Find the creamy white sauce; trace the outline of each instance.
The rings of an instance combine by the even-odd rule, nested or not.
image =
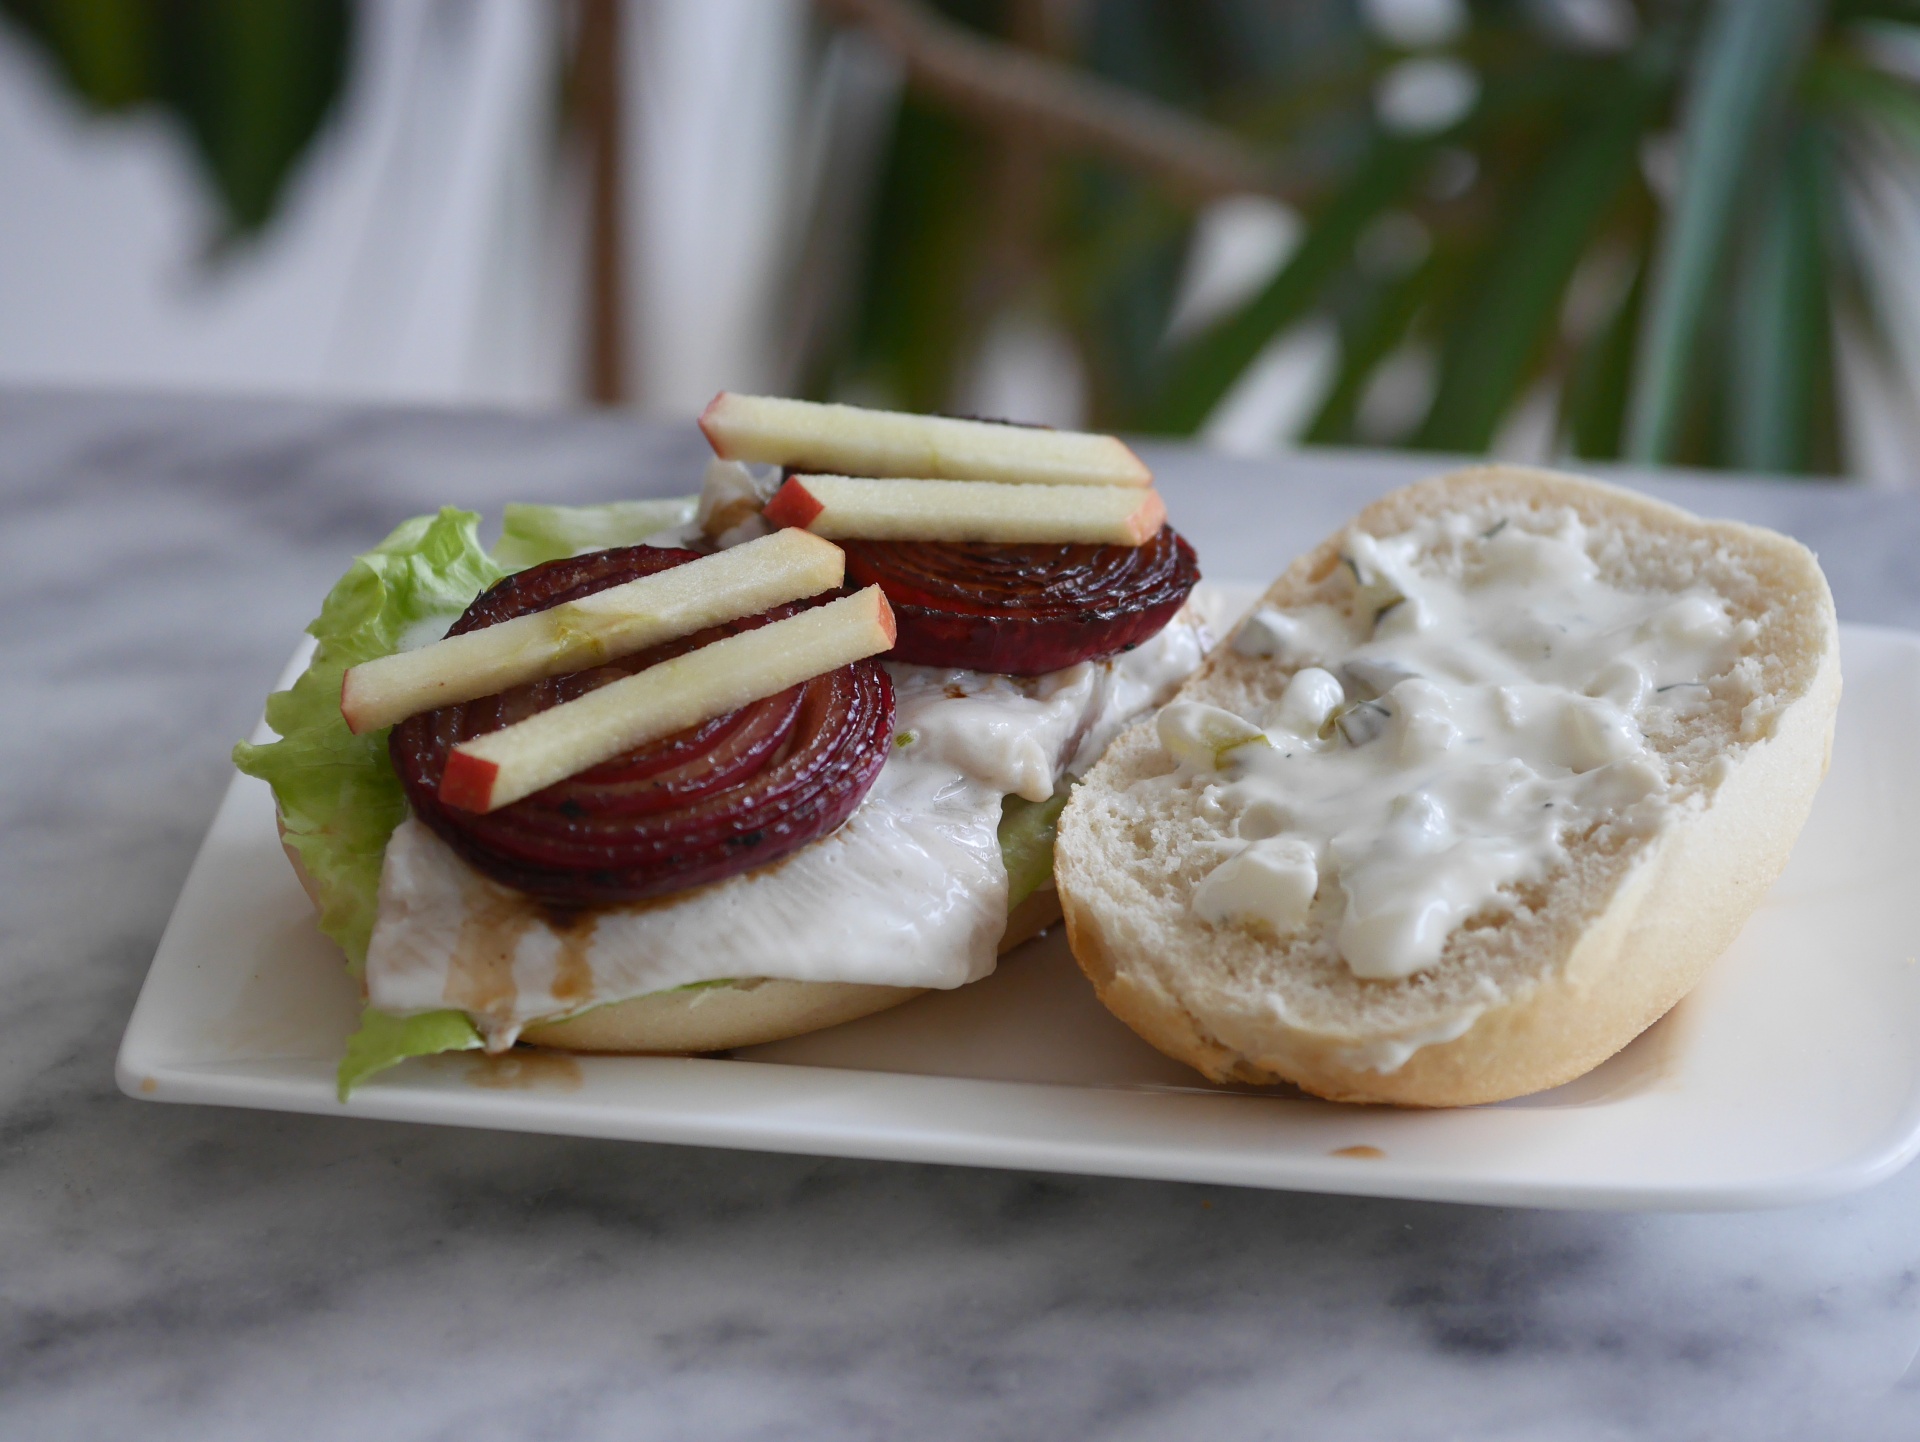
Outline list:
[[[1105,661],[1085,663],[1034,678],[891,664],[899,713],[896,725],[901,755],[936,761],[1034,802],[1051,797],[1063,770],[1077,775],[1089,768],[1118,730],[1170,692],[1205,657],[1207,631],[1184,613],[1146,644]]]
[[[1700,587],[1676,594],[1620,591],[1600,578],[1578,519],[1567,513],[1550,534],[1505,525],[1479,536],[1458,516],[1385,541],[1357,532],[1345,538],[1349,593],[1340,604],[1255,614],[1235,637],[1235,650],[1299,667],[1278,702],[1254,722],[1202,703],[1180,702],[1160,713],[1161,741],[1181,764],[1180,782],[1208,787],[1229,823],[1220,862],[1195,888],[1193,910],[1213,925],[1245,925],[1283,935],[1307,922],[1316,905],[1330,909],[1338,953],[1359,978],[1402,979],[1435,964],[1450,933],[1509,886],[1542,878],[1566,856],[1562,836],[1599,819],[1651,830],[1669,814],[1667,768],[1639,724],[1660,708],[1683,714],[1710,696],[1704,683],[1731,667],[1749,622],[1735,627],[1719,597]],[[1436,1032],[1377,1062],[1396,1066]]]
[[[778,488],[781,471],[776,467],[751,468],[740,462],[715,458],[707,462],[693,522],[686,538],[706,537],[723,549],[769,534],[772,529],[759,512]]]
[[[1003,793],[1049,797],[1064,770],[1092,763],[1089,748],[1163,697],[1203,657],[1206,633],[1185,612],[1157,636],[1123,656],[1029,679],[894,664],[897,741],[872,789],[845,826],[770,866],[652,905],[598,909],[572,927],[558,927],[530,900],[479,875],[418,821],[405,821],[388,844],[366,975],[371,1003],[400,1016],[450,1006],[470,1012],[491,1049],[507,1048],[526,1024],[622,999],[705,981],[748,977],[952,988],[990,973],[1005,924],[1007,880],[997,838]]]
[[[1377,1037],[1336,1049],[1334,1055],[1337,1062],[1358,1070],[1367,1070],[1385,1075],[1398,1071],[1417,1052],[1427,1046],[1445,1044],[1464,1035],[1493,1002],[1489,1000],[1464,1006],[1431,1025],[1388,1036]]]

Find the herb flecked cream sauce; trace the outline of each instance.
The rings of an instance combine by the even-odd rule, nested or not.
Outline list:
[[[1704,589],[1655,593],[1621,590],[1601,579],[1580,520],[1568,512],[1545,534],[1502,522],[1479,534],[1465,517],[1439,518],[1387,540],[1351,531],[1342,544],[1350,592],[1344,604],[1255,612],[1234,639],[1235,650],[1299,668],[1260,725],[1204,703],[1179,702],[1160,713],[1159,737],[1181,766],[1176,783],[1209,787],[1226,821],[1222,860],[1197,885],[1191,906],[1208,923],[1249,925],[1284,936],[1306,923],[1316,896],[1332,900],[1337,952],[1359,978],[1404,979],[1436,963],[1450,933],[1508,886],[1541,878],[1566,857],[1562,836],[1602,817],[1652,830],[1668,815],[1669,776],[1640,725],[1658,707],[1683,716],[1710,699],[1705,682],[1732,666],[1753,622],[1732,623],[1721,598]]]

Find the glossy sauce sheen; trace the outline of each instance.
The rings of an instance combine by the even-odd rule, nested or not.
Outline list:
[[[479,815],[442,804],[437,793],[448,753],[460,742],[495,730],[712,641],[780,619],[803,608],[793,604],[724,625],[590,669],[553,677],[410,718],[393,729],[389,749],[415,815],[480,873],[558,908],[640,901],[697,886],[775,861],[840,825],[858,805],[885,760],[894,728],[890,677],[876,660],[844,667],[632,751],[495,812]],[[461,633],[572,600],[698,558],[692,551],[636,546],[557,561],[511,576],[476,600],[449,633]]]
[[[893,657],[912,663],[1018,675],[1038,675],[1125,650],[1160,632],[1201,577],[1192,547],[1168,525],[1139,547],[1052,544],[844,541],[849,585],[881,585],[900,628]]]

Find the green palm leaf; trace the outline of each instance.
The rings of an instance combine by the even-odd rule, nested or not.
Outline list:
[[[1805,124],[1795,127],[1737,279],[1728,385],[1728,455],[1734,464],[1745,469],[1793,473],[1810,469],[1823,375],[1829,364],[1826,268],[1820,231],[1821,165],[1815,133]]]
[[[345,87],[355,11],[341,0],[22,0],[0,0],[0,14],[10,17],[48,50],[77,94],[99,110],[113,111],[154,104],[182,121],[227,213],[230,238],[264,228],[302,156],[307,152]]]
[[[1415,268],[1367,296],[1342,327],[1339,366],[1327,393],[1302,438],[1307,444],[1339,444],[1352,442],[1361,399],[1374,372],[1405,339],[1415,319],[1453,268],[1452,258],[1437,249]]]
[[[1183,435],[1195,431],[1272,337],[1311,311],[1327,283],[1350,263],[1354,247],[1369,223],[1401,197],[1418,176],[1432,149],[1429,143],[1381,138],[1350,181],[1323,209],[1286,265],[1250,303],[1190,343],[1174,360],[1150,428]]]
[[[1609,76],[1601,105],[1585,114],[1576,113],[1563,140],[1541,158],[1530,191],[1489,249],[1470,303],[1448,329],[1434,401],[1414,444],[1435,450],[1480,451],[1489,444],[1500,421],[1529,382],[1539,357],[1554,337],[1565,292],[1575,270],[1603,223],[1617,209],[1624,187],[1636,177],[1639,139],[1660,93],[1644,74],[1631,74],[1623,81]]]
[[[1701,39],[1686,97],[1680,189],[1673,211],[1660,236],[1630,407],[1628,453],[1636,461],[1658,463],[1672,458],[1690,398],[1692,363],[1725,267],[1726,253],[1758,164],[1771,155],[1795,71],[1821,13],[1818,0],[1719,0]]]

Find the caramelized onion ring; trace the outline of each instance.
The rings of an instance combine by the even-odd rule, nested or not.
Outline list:
[[[844,541],[849,586],[881,585],[899,625],[893,659],[919,664],[1022,675],[1039,674],[1132,648],[1156,634],[1171,620],[1201,576],[1192,547],[1169,526],[1141,546]]]
[[[639,901],[719,880],[770,863],[838,827],[858,806],[885,760],[893,733],[891,680],[876,660],[858,662],[641,747],[484,816],[442,805],[437,794],[448,753],[457,745],[702,645],[803,610],[803,602],[730,623],[584,671],[558,676],[412,717],[392,729],[389,752],[415,814],[483,875],[559,908]],[[695,552],[640,546],[556,561],[510,576],[477,599],[449,632],[458,634],[546,608],[698,558]]]

